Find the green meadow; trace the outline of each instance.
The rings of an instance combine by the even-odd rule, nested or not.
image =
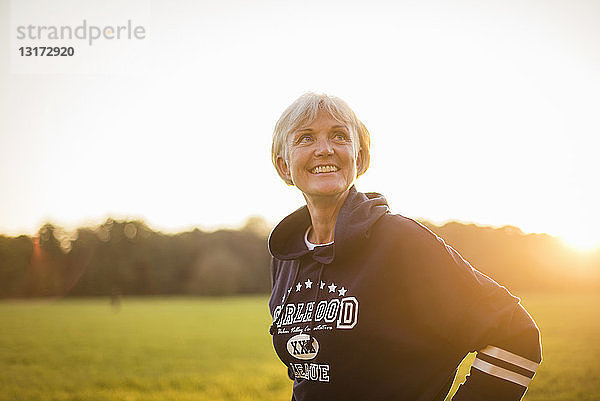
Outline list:
[[[125,298],[119,307],[112,307],[106,298],[21,301],[0,301],[0,400],[237,400],[290,400],[291,388],[285,369],[273,354],[268,329],[270,321],[265,296],[220,298]],[[523,297],[523,303],[539,324],[543,338],[544,360],[524,399],[528,401],[600,400],[600,295],[582,294],[530,294]],[[464,361],[462,379],[472,356]]]

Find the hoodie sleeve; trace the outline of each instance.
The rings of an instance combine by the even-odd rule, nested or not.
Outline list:
[[[519,299],[513,296],[508,290],[474,268],[455,250],[422,225],[417,242],[413,242],[415,262],[422,271],[423,292],[427,294],[426,305],[430,329],[438,330],[451,346],[457,350],[458,355],[465,355],[469,352],[478,352],[465,383],[461,385],[453,400],[458,401],[486,400],[491,401],[516,401],[521,399],[541,360],[540,333],[534,321],[520,304]]]
[[[477,354],[465,383],[460,386],[458,391],[453,398],[454,401],[487,400],[520,400],[523,396],[541,361],[541,350],[538,330],[531,318],[521,306],[517,305],[508,324],[501,328],[502,333],[490,333],[488,344],[484,347],[477,350]]]

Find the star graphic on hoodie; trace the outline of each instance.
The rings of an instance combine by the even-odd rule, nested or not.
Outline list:
[[[329,291],[330,292],[335,292],[335,291],[337,287],[333,282],[329,287],[328,285]]]
[[[301,282],[300,284],[299,282],[296,286],[296,291],[299,292],[301,290],[302,286]]]
[[[326,284],[325,282],[321,281],[320,284],[320,289],[324,289],[324,288]]]
[[[342,288],[338,290],[339,294],[339,296],[345,296],[345,295],[347,291],[347,288],[346,290],[343,286]]]
[[[311,280],[310,279],[306,279],[308,280],[304,283],[307,289],[312,288],[312,284],[313,284]]]

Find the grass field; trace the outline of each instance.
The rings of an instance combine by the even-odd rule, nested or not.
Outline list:
[[[265,296],[205,299],[189,298],[165,298],[125,299],[119,311],[112,309],[107,299],[96,299],[49,301],[0,301],[0,400],[290,400],[291,386],[284,368],[274,355],[268,333],[269,320]],[[531,294],[522,301],[543,330],[544,360],[524,400],[529,401],[600,400],[600,295],[564,294]]]

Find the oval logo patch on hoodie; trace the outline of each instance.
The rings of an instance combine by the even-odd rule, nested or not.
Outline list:
[[[298,359],[305,360],[309,360],[315,358],[319,350],[319,345],[316,339],[312,337],[312,344],[311,339],[308,334],[297,334],[289,339],[287,342],[287,349],[290,355]]]

